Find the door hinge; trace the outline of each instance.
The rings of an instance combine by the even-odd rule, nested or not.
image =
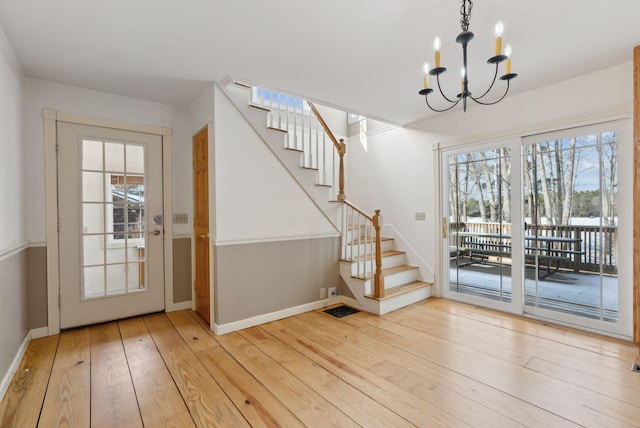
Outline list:
[[[61,296],[62,295],[58,294],[58,309],[62,308],[61,307]]]
[[[57,224],[57,232],[60,232],[60,222],[58,219]]]
[[[59,144],[56,140],[55,150],[55,154],[58,155],[59,151]]]

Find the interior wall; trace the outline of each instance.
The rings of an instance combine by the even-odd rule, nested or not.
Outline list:
[[[179,213],[189,213],[191,201],[188,190],[190,178],[180,172],[189,167],[191,161],[186,150],[190,145],[188,110],[137,99],[56,83],[34,79],[27,79],[27,110],[26,114],[27,132],[28,167],[30,171],[28,185],[31,196],[28,203],[29,241],[36,243],[44,243],[46,239],[45,220],[44,137],[42,110],[48,108],[63,112],[93,117],[168,128],[172,128],[172,199],[173,211]],[[191,218],[188,224],[175,224],[173,228],[174,235],[191,235]]]
[[[282,239],[328,235],[337,233],[332,225],[299,186],[251,126],[241,115],[220,89],[216,87],[215,95],[213,152],[208,153],[214,164],[213,171],[210,175],[214,189],[214,199],[210,199],[215,207],[215,224],[212,230],[216,244],[248,241]]]
[[[216,323],[220,325],[295,307],[319,300],[320,288],[340,287],[339,266],[339,237],[293,240],[216,247],[216,281],[217,287],[216,300]]]
[[[210,145],[210,159],[213,163],[210,172],[213,247],[215,291],[214,295],[215,321],[219,325],[292,307],[319,300],[319,287],[339,286],[338,261],[339,238],[333,226],[293,179],[290,174],[220,89],[216,86],[214,90],[214,121],[210,131],[213,135]]]
[[[0,386],[8,371],[10,366],[29,330],[27,284],[27,209],[26,200],[28,194],[24,128],[25,88],[25,77],[11,46],[0,27],[0,259]]]
[[[190,153],[189,118],[187,109],[175,107],[117,95],[35,79],[26,79],[26,134],[27,168],[30,172],[27,177],[28,198],[25,216],[29,227],[27,235],[30,242],[37,247],[46,247],[46,236],[44,136],[42,111],[46,108],[68,113],[113,120],[168,128],[172,128],[172,208],[174,213],[191,213],[190,176],[181,172],[190,169],[191,164]],[[173,224],[174,239],[191,236],[191,215],[189,215],[189,222],[185,224]],[[46,299],[46,283],[38,285],[43,289],[33,290],[35,300]],[[46,258],[44,264],[38,268],[46,271]],[[174,294],[174,303],[180,302]],[[183,298],[187,295],[182,292],[178,294]],[[191,288],[189,284],[188,289],[189,296]]]
[[[558,126],[574,125],[583,121],[606,117],[618,112],[631,112],[632,94],[632,66],[630,62],[593,73],[528,92],[508,96],[500,103],[490,107],[473,105],[464,113],[457,107],[452,113],[437,114],[432,118],[401,128],[382,129],[364,136],[354,135],[349,139],[346,160],[346,185],[348,198],[368,211],[381,208],[385,224],[391,224],[403,235],[435,273],[436,247],[435,225],[437,221],[433,145],[461,144],[534,134]],[[426,221],[415,221],[417,211],[426,212]],[[517,86],[518,79],[512,85]],[[628,165],[622,167],[631,170]]]

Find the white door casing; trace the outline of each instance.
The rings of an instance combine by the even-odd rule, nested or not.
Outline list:
[[[139,132],[155,138],[160,150],[148,160],[158,167],[158,184],[157,189],[160,203],[149,212],[146,228],[148,232],[154,230],[152,219],[155,214],[162,214],[165,220],[163,225],[158,225],[161,234],[151,236],[158,241],[156,250],[149,249],[151,260],[158,258],[155,267],[147,265],[150,269],[145,270],[145,275],[151,273],[152,277],[147,279],[148,284],[159,281],[153,276],[164,278],[158,287],[154,287],[156,295],[147,306],[139,301],[151,293],[145,290],[131,294],[135,301],[124,304],[118,302],[121,296],[112,296],[102,299],[115,312],[107,317],[84,318],[88,312],[93,314],[94,309],[79,309],[81,319],[80,324],[95,322],[164,309],[168,311],[173,310],[173,289],[171,202],[171,129],[88,117],[49,110],[44,110],[45,140],[45,158],[47,223],[47,270],[48,322],[49,334],[59,334],[62,318],[59,306],[65,308],[66,296],[60,294],[60,280],[66,277],[66,268],[60,266],[58,262],[63,262],[64,256],[59,253],[69,246],[65,237],[59,242],[57,227],[59,220],[64,223],[63,219],[58,216],[58,207],[64,205],[66,196],[61,188],[59,194],[57,181],[59,171],[56,156],[57,127],[65,123],[94,126],[104,129],[110,128],[112,132]],[[136,139],[131,137],[115,137],[107,135],[107,140],[130,142],[135,144]],[[77,235],[75,247],[79,247],[81,228],[76,224]],[[63,328],[79,322],[64,320]],[[80,290],[74,292],[74,299],[81,301]],[[80,218],[80,207],[77,206],[75,217]],[[75,273],[76,278],[82,277],[78,267]],[[80,168],[78,160],[74,167],[77,172]],[[79,259],[79,249],[74,252]],[[154,251],[161,255],[153,257]],[[82,303],[95,303],[88,300]],[[80,188],[76,188],[77,195]]]

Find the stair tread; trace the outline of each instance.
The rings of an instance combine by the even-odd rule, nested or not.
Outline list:
[[[402,265],[394,267],[385,269],[382,270],[383,277],[384,276],[405,271],[418,269],[418,267],[417,266],[407,265]]]
[[[291,147],[285,147],[285,150],[291,151],[299,153],[303,153],[303,150]]]
[[[398,286],[385,290],[385,297],[377,298],[371,295],[364,296],[370,298],[377,300],[384,300],[388,299],[417,290],[427,287],[432,286],[432,283],[423,281],[416,281],[409,283]]]
[[[251,103],[250,102],[249,107],[250,107],[265,111],[268,111],[266,112],[272,111],[267,107],[263,106]]]
[[[267,126],[268,129],[282,132],[283,133],[288,133],[288,131],[277,127],[271,126]]]
[[[349,244],[351,245],[356,244],[368,243],[376,241],[374,237],[367,237],[367,239],[361,238],[359,238],[350,242]],[[393,238],[383,237],[381,237],[381,241],[388,241],[393,240]]]

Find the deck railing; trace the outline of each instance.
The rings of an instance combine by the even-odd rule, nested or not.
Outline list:
[[[525,236],[533,236],[567,238],[582,240],[573,246],[572,251],[581,253],[574,256],[578,259],[563,267],[571,268],[589,272],[600,272],[613,274],[617,273],[617,242],[618,228],[613,226],[563,225],[537,225],[525,224]],[[486,222],[460,222],[451,224],[450,229],[453,235],[456,231],[461,231],[480,234],[493,234],[511,236],[512,232],[512,223]]]

